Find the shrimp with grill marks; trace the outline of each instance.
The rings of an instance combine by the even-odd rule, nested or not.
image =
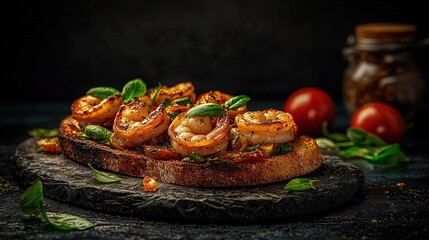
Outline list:
[[[102,100],[96,98],[89,95],[86,95],[78,99],[72,104],[71,109],[72,113],[72,117],[80,122],[97,125],[111,126],[114,118],[120,107],[123,102],[123,98],[121,94],[115,94],[111,96]]]
[[[245,136],[251,145],[262,144],[278,144],[292,141],[297,131],[297,127],[291,114],[285,112],[273,109],[268,109],[261,111],[250,111],[236,116],[235,120],[239,132]]]
[[[224,150],[227,148],[229,140],[228,134],[229,130],[229,123],[228,114],[224,114],[216,119],[216,123],[213,124],[211,117],[191,117],[189,118],[185,117],[186,112],[183,112],[174,119],[169,128],[168,133],[171,138],[171,144],[173,149],[177,152],[183,155],[189,155],[189,153],[194,152],[198,153],[202,155],[207,155]]]
[[[170,118],[166,112],[165,107],[165,103],[160,104],[154,111],[150,112],[150,107],[144,104],[144,102],[135,101],[125,105],[121,106],[115,118],[113,128],[114,136],[112,136],[119,145],[130,147],[134,147],[151,140],[161,135],[167,131],[170,122]]]

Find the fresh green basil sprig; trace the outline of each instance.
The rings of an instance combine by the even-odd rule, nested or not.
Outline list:
[[[37,180],[34,184],[24,191],[20,198],[20,207],[23,213],[28,214],[33,214],[39,211],[41,221],[49,223],[52,226],[58,229],[66,231],[77,230],[83,230],[96,226],[88,220],[74,215],[63,213],[46,212],[43,205],[43,186],[41,181]]]
[[[399,144],[387,144],[377,136],[358,128],[348,128],[346,134],[346,135],[339,133],[330,133],[326,128],[326,124],[324,124],[322,131],[325,137],[316,139],[316,140],[320,148],[334,148],[338,155],[347,158],[361,158],[384,167],[391,167],[396,166],[401,163],[409,161],[409,158],[402,152]]]
[[[226,111],[223,107],[218,104],[212,103],[204,103],[206,104],[201,104],[196,106],[192,108],[187,112],[186,117],[205,117],[203,116],[211,117],[215,117],[220,116],[226,113]]]
[[[46,212],[44,208],[42,206],[40,209],[41,217],[42,221],[44,221],[48,223],[58,229],[65,231],[80,230],[84,230],[91,227],[95,226],[94,224],[87,220],[78,216],[77,216],[70,214],[64,213]]]
[[[43,188],[42,184],[40,180],[37,180],[33,185],[26,189],[24,193],[21,195],[20,200],[20,207],[22,212],[26,214],[31,214],[37,211],[40,207],[40,203],[43,202]]]
[[[301,191],[311,189],[316,189],[312,182],[315,182],[319,180],[313,180],[306,178],[295,178],[288,182],[284,188],[286,190],[297,191]]]
[[[90,89],[87,92],[88,95],[95,97],[101,100],[102,100],[120,92],[116,89],[111,87],[95,87]]]
[[[128,82],[123,88],[122,90],[122,94],[124,99],[124,102],[125,104],[135,97],[137,97],[141,96],[145,94],[147,90],[147,86],[146,85],[141,79],[137,78]]]
[[[236,109],[246,104],[247,104],[247,102],[251,100],[251,98],[245,95],[239,95],[231,98],[225,102],[225,106],[227,110],[231,110]]]
[[[122,90],[122,92],[120,92],[116,89],[111,87],[95,87],[88,90],[87,93],[89,95],[97,98],[101,100],[102,100],[111,96],[118,93],[121,93],[123,97],[124,101],[125,104],[129,102],[133,98],[141,96],[145,94],[147,90],[147,86],[146,85],[141,79],[137,78],[133,80],[132,80],[125,84]]]
[[[94,174],[96,179],[99,183],[112,183],[121,181],[124,179],[112,173],[109,173],[97,170],[89,163],[88,164],[89,168],[90,167]]]

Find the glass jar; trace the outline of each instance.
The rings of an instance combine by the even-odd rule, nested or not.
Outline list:
[[[355,40],[351,42],[350,46],[344,49],[343,53],[349,63],[344,75],[343,89],[345,106],[349,113],[353,113],[358,107],[366,103],[378,101],[387,103],[397,108],[403,115],[406,118],[412,117],[416,112],[421,110],[424,94],[425,85],[422,72],[419,68],[415,60],[414,55],[419,45],[415,41],[417,26],[406,24],[378,23],[369,23],[355,26]]]

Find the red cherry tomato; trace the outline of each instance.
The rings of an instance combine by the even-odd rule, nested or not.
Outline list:
[[[37,143],[40,148],[45,151],[52,153],[57,154],[61,153],[61,150],[58,137],[46,137],[44,138],[40,138],[36,140]]]
[[[350,127],[354,127],[363,129],[379,137],[387,143],[398,143],[402,138],[404,134],[405,130],[405,122],[399,111],[393,107],[387,104],[379,102],[371,102],[363,105],[357,109],[352,115],[350,123]]]
[[[289,112],[293,117],[298,126],[298,133],[313,136],[317,136],[321,135],[322,122],[327,121],[329,127],[333,125],[335,118],[335,106],[330,96],[322,89],[311,87],[298,89],[290,95],[285,102],[284,107],[284,111]]]

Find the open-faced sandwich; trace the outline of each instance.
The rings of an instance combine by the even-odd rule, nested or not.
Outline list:
[[[138,177],[151,176],[162,182],[191,186],[205,187],[248,186],[282,181],[308,173],[318,168],[322,163],[323,157],[314,139],[297,134],[298,127],[289,113],[273,109],[257,111],[247,111],[246,103],[251,99],[244,95],[234,96],[218,91],[210,91],[197,96],[192,82],[183,82],[171,87],[161,86],[147,90],[145,84],[139,78],[126,84],[121,92],[113,88],[99,87],[90,89],[86,95],[76,100],[71,107],[72,115],[62,121],[59,131],[59,140],[63,154],[73,160],[115,172]]]

